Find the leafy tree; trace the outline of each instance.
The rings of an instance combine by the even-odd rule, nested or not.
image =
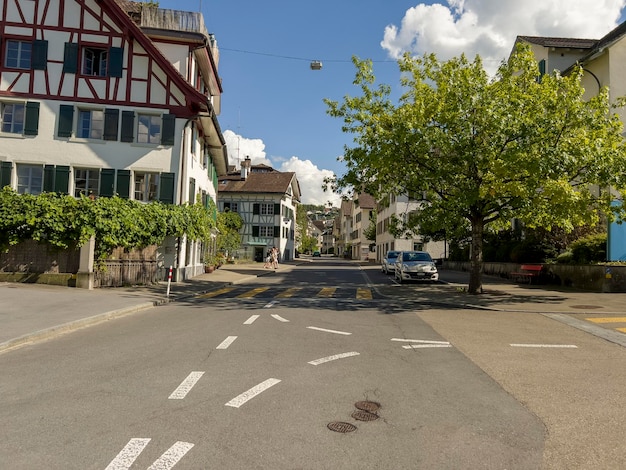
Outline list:
[[[412,221],[431,233],[443,229],[450,239],[469,231],[471,236],[469,292],[475,294],[482,291],[482,245],[484,233],[510,227],[512,218],[518,218],[528,227],[559,228],[569,231],[578,226],[595,223],[602,213],[610,220],[624,209],[622,205],[610,207],[612,196],[607,190],[598,195],[597,185],[602,188],[612,187],[624,193],[626,186],[626,155],[621,134],[622,125],[617,115],[609,111],[608,90],[604,89],[595,97],[584,102],[581,84],[582,69],[577,67],[567,77],[556,73],[540,77],[537,64],[529,48],[522,45],[517,48],[507,62],[502,63],[492,80],[483,69],[479,56],[472,63],[463,56],[440,63],[433,54],[415,59],[406,54],[399,62],[403,94],[396,105],[390,100],[391,86],[376,85],[371,62],[352,58],[357,70],[354,83],[360,87],[361,96],[347,96],[341,104],[327,99],[328,114],[343,119],[343,131],[354,135],[354,147],[344,149],[346,173],[333,181],[335,191],[352,187],[362,188],[379,198],[389,194],[425,191],[427,202]]]
[[[217,250],[222,252],[231,254],[237,250],[238,250],[241,245],[241,235],[239,232],[243,225],[243,220],[237,212],[232,212],[219,212],[217,215],[217,227],[218,231],[217,238]]]
[[[363,233],[367,240],[374,241],[375,243],[376,239],[376,225],[377,221],[376,212],[372,211],[372,215],[370,217],[369,221],[369,225],[363,232]]]

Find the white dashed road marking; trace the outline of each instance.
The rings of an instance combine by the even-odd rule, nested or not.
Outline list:
[[[548,344],[510,344],[510,346],[515,347],[537,348],[577,348],[577,346],[575,345],[568,345]]]
[[[273,314],[270,316],[277,320],[283,322],[288,322],[290,321],[286,319],[277,314]]]
[[[415,349],[434,348],[449,348],[453,346],[450,344],[409,344],[411,345],[407,345],[401,346],[405,349]]]
[[[237,336],[229,336],[221,343],[215,348],[217,349],[227,349],[237,338]]]
[[[167,399],[184,399],[185,397],[202,376],[205,373],[202,371],[195,371],[190,373],[187,377]]]
[[[326,357],[318,359],[313,361],[309,361],[308,364],[314,365],[316,366],[320,364],[340,359],[359,355],[361,353],[355,352],[347,352],[349,353],[344,353]]]
[[[438,344],[449,345],[450,343],[446,341],[423,340],[415,339],[410,339],[392,338],[391,341],[404,342],[420,343],[431,344]]]
[[[343,335],[351,335],[352,333],[334,330],[327,329],[310,326],[306,327],[309,329],[325,332]]]
[[[273,302],[270,302],[263,307],[264,308],[271,308],[276,304],[278,303],[275,301],[271,301]]]
[[[132,438],[126,445],[104,470],[129,470],[135,460],[147,446],[151,439],[149,438]]]
[[[153,463],[147,470],[171,470],[180,460],[194,445],[194,444],[186,442],[178,441],[164,453],[162,454],[160,458]]]
[[[243,325],[249,325],[253,323],[255,321],[261,316],[259,315],[253,315],[243,323],[245,324]]]
[[[282,381],[274,378],[270,378],[236,397],[225,404],[227,406],[238,408],[254,397],[259,394]]]

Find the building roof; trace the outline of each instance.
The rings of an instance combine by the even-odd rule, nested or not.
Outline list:
[[[340,212],[345,216],[351,216],[352,214],[352,202],[347,200],[343,200],[341,201],[341,205]]]
[[[360,208],[365,209],[372,209],[376,207],[376,202],[374,197],[366,193],[361,193],[356,200],[357,201]]]
[[[298,201],[300,200],[300,190],[295,172],[285,172],[273,171],[265,173],[257,173],[251,172],[246,179],[242,179],[241,175],[229,174],[228,176],[219,178],[218,193],[256,193],[279,194],[284,194],[288,192],[290,185],[293,189],[293,198]]]
[[[517,40],[520,40],[545,47],[580,49],[591,49],[598,43],[598,39],[565,38],[553,37],[525,36],[517,36]]]

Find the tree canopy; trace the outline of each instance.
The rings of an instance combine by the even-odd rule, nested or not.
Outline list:
[[[602,213],[610,220],[625,210],[622,205],[611,205],[611,201],[626,190],[626,154],[619,117],[611,110],[607,88],[591,99],[583,100],[582,69],[576,66],[566,77],[556,73],[541,76],[535,59],[528,46],[520,45],[492,79],[484,69],[480,57],[470,61],[464,56],[440,62],[433,54],[415,58],[407,54],[399,61],[402,94],[397,103],[392,102],[390,85],[376,85],[372,62],[352,58],[357,70],[354,83],[362,91],[358,97],[345,96],[342,103],[326,99],[328,114],[343,119],[343,131],[354,135],[354,146],[345,148],[343,160],[346,166],[345,174],[335,179],[333,188],[339,191],[352,187],[362,188],[379,199],[390,194],[424,193],[427,197],[423,207],[410,221],[428,232],[445,231],[449,236],[471,232],[471,269],[469,293],[481,292],[482,262],[482,242],[485,231],[509,227],[512,219],[517,218],[529,227],[570,229],[585,224],[594,224]]]

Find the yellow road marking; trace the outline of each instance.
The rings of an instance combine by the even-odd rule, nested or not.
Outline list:
[[[332,297],[336,290],[336,288],[324,288],[320,290],[317,295],[319,297]]]
[[[616,328],[616,330],[621,332],[626,333],[626,328]]]
[[[278,298],[286,298],[294,296],[297,292],[301,290],[301,288],[297,287],[292,287],[294,288],[289,288],[284,291],[276,296]]]
[[[251,290],[237,296],[237,298],[250,298],[256,296],[256,295],[265,291],[269,289],[269,287],[258,287],[260,288],[251,289]]]
[[[370,289],[361,288],[357,288],[357,292],[356,297],[358,299],[372,299],[372,294]]]
[[[213,297],[229,292],[235,288],[230,287],[226,287],[221,289],[197,296],[197,298],[209,298]]]
[[[603,317],[601,318],[588,318],[585,320],[590,321],[596,323],[626,323],[626,317]]]

